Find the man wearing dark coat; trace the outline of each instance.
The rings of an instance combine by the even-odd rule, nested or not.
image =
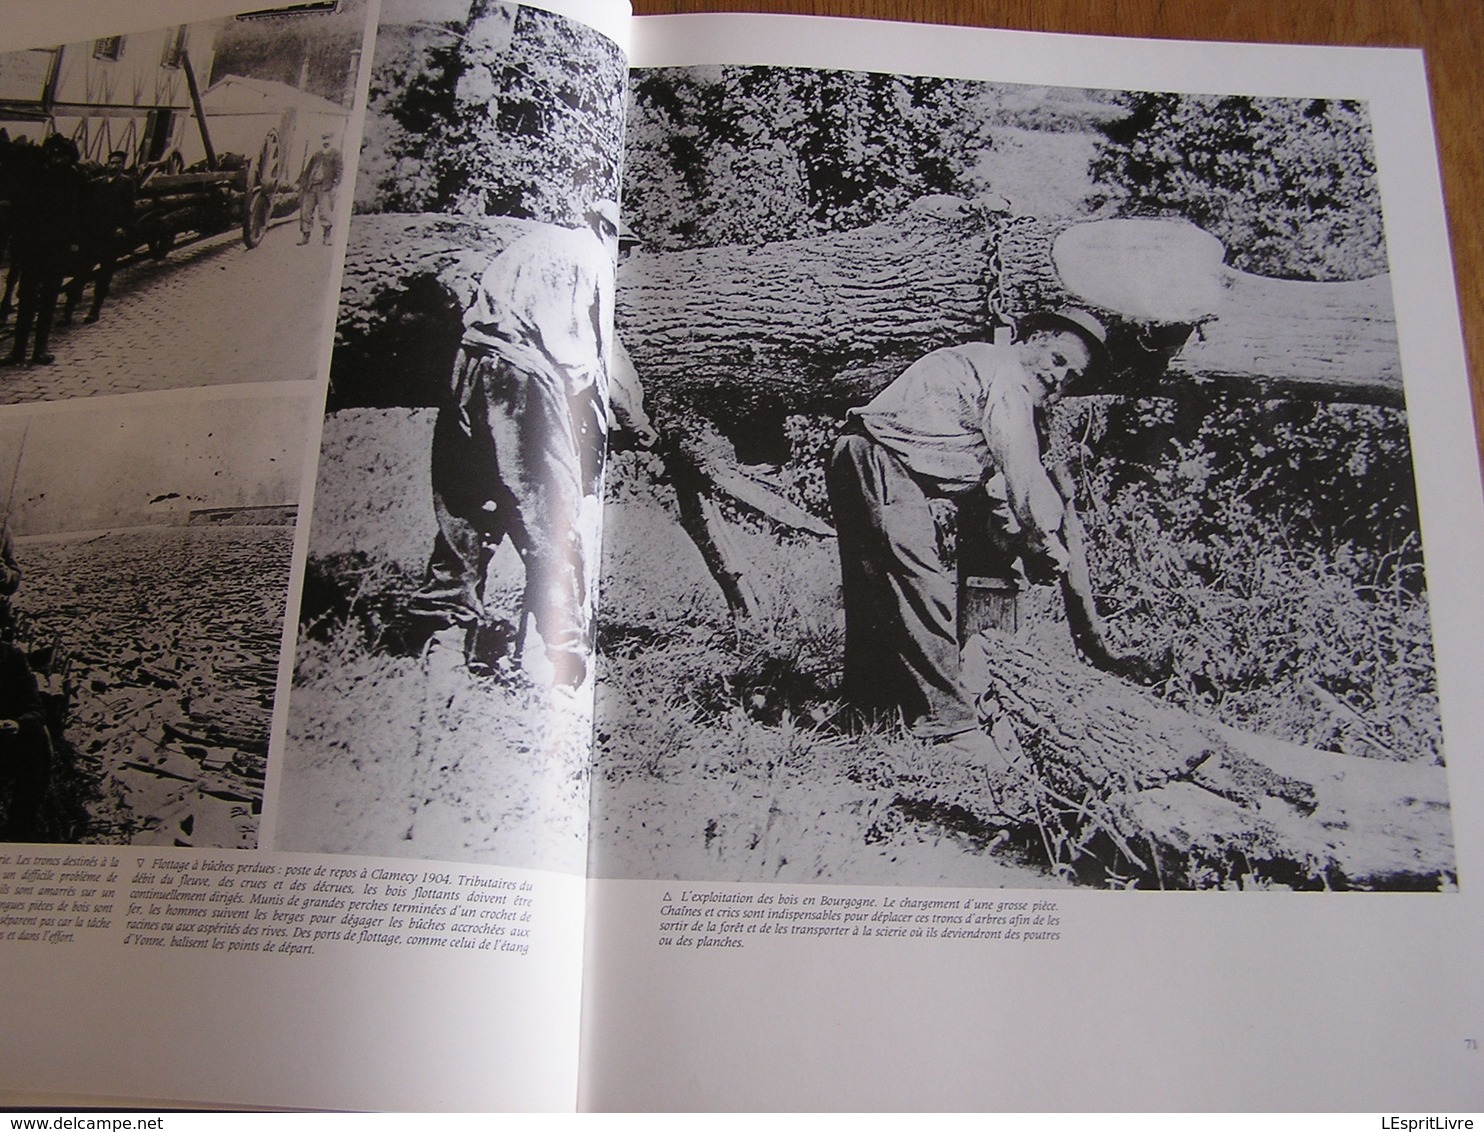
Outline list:
[[[30,364],[49,365],[55,360],[48,350],[49,338],[64,273],[76,252],[78,222],[81,212],[84,180],[75,143],[55,133],[41,145],[41,159],[19,190],[14,254],[19,276],[17,318],[12,351],[0,363],[13,365],[27,362],[27,343],[31,343]]]
[[[317,217],[322,227],[324,245],[330,243],[335,207],[335,193],[343,174],[343,162],[340,152],[333,147],[333,135],[326,133],[321,136],[321,148],[309,157],[299,178],[301,245],[308,244]]]

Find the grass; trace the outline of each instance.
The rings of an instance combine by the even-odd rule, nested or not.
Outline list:
[[[598,874],[706,879],[1035,885],[1049,882],[1045,874],[964,803],[981,796],[982,782],[971,769],[945,765],[941,753],[890,724],[843,730],[834,688],[843,635],[834,544],[816,539],[785,540],[761,531],[740,533],[764,607],[757,618],[736,626],[694,549],[663,506],[630,497],[610,506],[605,534],[604,596],[594,769],[594,868]]]
[[[1240,846],[1207,861],[1125,838],[1138,824],[1118,797],[1070,798],[1039,779],[1027,786],[1035,807],[1030,819],[1008,828],[986,803],[983,779],[943,764],[939,754],[891,725],[847,732],[835,726],[835,691],[843,634],[834,546],[828,541],[780,535],[738,515],[737,532],[765,606],[757,618],[734,625],[714,584],[664,506],[653,466],[621,463],[608,516],[594,798],[599,821],[594,856],[599,874],[700,878],[942,882],[951,875],[1000,863],[1043,880],[1120,887],[1214,887],[1318,883],[1307,863],[1264,860],[1274,845]],[[1171,648],[1177,669],[1154,693],[1176,708],[1265,735],[1340,753],[1421,762],[1439,761],[1439,730],[1425,594],[1403,583],[1402,571],[1364,573],[1365,555],[1295,547],[1233,497],[1206,496],[1192,514],[1218,511],[1231,530],[1202,541],[1169,514],[1185,485],[1175,483],[1164,499],[1131,492],[1089,508],[1096,579],[1117,645]],[[788,423],[797,458],[779,474],[799,504],[820,512],[822,486],[813,472],[826,433],[814,419],[794,418]],[[1022,597],[1022,620],[1036,640],[1073,663],[1064,617],[1051,589],[1037,588]]]
[[[843,633],[833,541],[780,535],[738,515],[735,532],[764,605],[757,617],[738,624],[664,501],[666,489],[651,458],[625,453],[609,482],[591,768],[591,872],[599,876],[1023,887],[1060,884],[1214,886],[1251,882],[1254,865],[1243,860],[1154,862],[1140,843],[1117,845],[1092,810],[1119,805],[1115,797],[1078,803],[1031,784],[1035,816],[1010,824],[988,805],[984,772],[946,762],[942,750],[912,739],[897,725],[843,728],[835,692]],[[391,631],[398,601],[416,585],[427,542],[378,543],[377,530],[426,492],[421,415],[389,412],[340,419],[347,459],[330,473],[344,492],[317,496],[310,584],[328,581],[329,599],[305,597],[301,637],[283,794],[300,811],[297,847],[352,851],[541,862],[541,853],[575,854],[587,819],[588,736],[568,727],[556,743],[548,733],[550,705],[529,682],[453,678],[430,700],[427,657]],[[1147,502],[1128,496],[1092,515],[1101,595],[1123,642],[1172,642],[1180,671],[1158,691],[1177,706],[1313,745],[1325,742],[1316,720],[1342,720],[1348,731],[1339,749],[1399,748],[1412,760],[1432,758],[1425,736],[1436,719],[1424,597],[1358,574],[1353,561],[1291,550],[1256,523],[1195,547],[1178,544]],[[1072,663],[1067,632],[1050,589],[1026,597],[1021,610],[1037,640]],[[367,496],[358,486],[371,466],[395,467],[413,491]],[[801,461],[783,476],[801,504],[819,508],[817,477]],[[493,584],[513,609],[520,569],[508,561]],[[824,430],[800,419],[795,448],[818,447]],[[1420,746],[1393,728],[1408,709],[1416,715]],[[1263,667],[1279,647],[1297,654],[1275,673]],[[1118,810],[1108,808],[1103,825],[1125,829]]]
[[[275,846],[304,851],[481,861],[578,873],[585,869],[590,712],[587,703],[562,698],[512,670],[501,680],[472,677],[463,667],[461,641],[430,640],[431,624],[415,625],[405,615],[406,598],[419,586],[435,529],[427,467],[433,414],[426,410],[357,408],[326,417],[277,808]],[[494,607],[515,611],[523,572],[508,545],[497,554],[487,595]]]

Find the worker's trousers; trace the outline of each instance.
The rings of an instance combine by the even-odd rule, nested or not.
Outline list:
[[[507,536],[523,560],[527,578],[520,617],[532,616],[559,682],[575,685],[583,680],[591,644],[586,572],[587,546],[581,515],[587,479],[573,405],[559,376],[544,367],[522,367],[497,354],[461,348],[453,377],[453,403],[441,408],[435,425],[431,474],[438,531],[420,603],[445,605],[452,618],[474,626],[488,622],[484,599],[485,576],[494,550]]]
[[[899,713],[915,734],[926,737],[954,734],[976,725],[975,709],[961,682],[957,635],[955,582],[938,555],[934,520],[928,493],[897,456],[855,426],[837,441],[828,469],[827,486],[838,535],[846,629],[842,695],[862,715],[879,718]]]

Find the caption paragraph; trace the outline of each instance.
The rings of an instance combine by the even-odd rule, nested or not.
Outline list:
[[[54,852],[14,851],[0,855],[0,942],[74,944],[86,938],[114,938],[130,948],[182,948],[221,953],[251,952],[308,956],[337,946],[436,949],[528,955],[536,923],[537,897],[531,881],[499,875],[325,864],[291,864],[240,857],[175,857],[60,850]]]
[[[110,854],[71,850],[37,853],[16,851],[0,854],[0,941],[37,942],[52,944],[72,944],[84,935],[108,931],[114,924],[121,858]]]
[[[681,889],[666,891],[659,903],[658,942],[661,947],[738,949],[763,937],[835,937],[937,941],[992,941],[1050,943],[1061,941],[1064,931],[1059,903],[1054,899],[1010,897],[879,895],[865,896],[789,890],[740,892],[718,889]]]
[[[529,881],[434,871],[323,865],[285,865],[258,860],[139,858],[127,892],[125,944],[146,947],[186,947],[308,955],[325,945],[432,948],[528,953],[535,906],[533,887]]]

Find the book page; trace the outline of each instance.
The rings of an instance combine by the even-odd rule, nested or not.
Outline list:
[[[39,1095],[324,1108],[572,1109],[575,1100],[587,825],[588,659],[607,338],[617,221],[617,182],[627,8],[619,4],[345,3],[286,16],[202,3],[16,8],[0,45],[7,263],[15,286],[0,429],[8,486],[4,559],[7,763],[0,784],[0,981],[9,1028],[0,1087],[11,1102]],[[469,424],[491,422],[492,355],[550,378],[557,430],[594,486],[514,505]],[[500,321],[498,263],[514,247],[549,295],[529,337]],[[456,513],[475,550],[469,573],[436,572]],[[430,599],[423,618],[408,615],[417,598],[467,594],[470,617]],[[521,571],[540,541],[578,554]]]
[[[641,243],[620,270],[618,321],[661,437],[653,452],[614,458],[608,484],[582,1099],[591,1108],[1427,1108],[1478,1108],[1481,988],[1469,956],[1481,925],[1478,637],[1479,477],[1422,63],[1412,52],[1107,40],[796,18],[694,16],[635,20],[624,217]]]

